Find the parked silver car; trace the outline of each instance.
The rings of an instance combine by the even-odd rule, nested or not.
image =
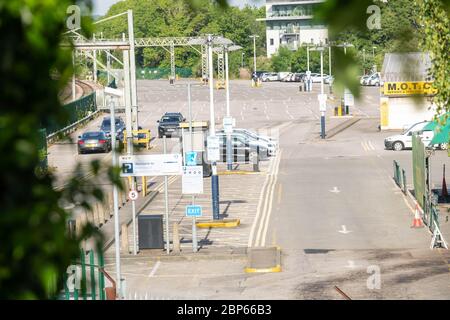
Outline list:
[[[78,137],[78,143],[77,141],[78,149],[78,154],[82,154],[87,152],[91,152],[100,151],[106,153],[111,151],[111,136],[102,131],[97,131],[93,132],[86,132],[82,135]]]

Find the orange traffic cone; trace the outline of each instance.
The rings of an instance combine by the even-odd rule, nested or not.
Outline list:
[[[411,228],[423,228],[424,226],[421,218],[419,212],[418,204],[416,204],[415,212],[415,216]]]

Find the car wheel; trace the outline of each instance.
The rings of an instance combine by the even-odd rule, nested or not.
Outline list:
[[[397,141],[393,143],[393,150],[395,151],[399,151],[403,150],[404,146],[402,142],[401,141]]]
[[[443,150],[447,150],[448,148],[448,143],[443,143],[439,145],[440,149]]]

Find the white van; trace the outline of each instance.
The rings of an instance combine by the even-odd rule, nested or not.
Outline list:
[[[424,121],[415,124],[401,134],[399,135],[395,135],[387,137],[384,141],[385,147],[386,149],[391,150],[400,151],[404,149],[412,149],[412,137],[413,133],[418,133],[422,138],[422,140],[426,146],[430,143],[434,135],[434,131],[432,130],[423,131],[423,129],[430,121]]]

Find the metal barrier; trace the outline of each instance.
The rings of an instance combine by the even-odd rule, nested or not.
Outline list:
[[[92,119],[98,113],[96,99],[96,93],[94,92],[90,94],[77,100],[63,106],[63,107],[67,112],[69,118],[66,125],[62,127],[59,125],[53,124],[49,125],[46,129],[47,133],[51,133],[47,136],[47,143],[51,143],[55,141],[60,135],[66,135],[71,133],[75,131],[79,126]]]
[[[400,188],[405,195],[407,194],[407,190],[406,175],[405,170],[400,168],[400,167],[396,160],[393,161],[394,172],[394,176],[393,178],[398,187]]]
[[[63,275],[64,289],[64,300],[106,300],[115,299],[115,282],[104,269],[104,259],[102,251],[95,254],[93,250],[91,250],[87,253],[82,249],[80,249],[80,259],[67,268],[67,272]],[[111,283],[113,287],[106,288],[105,285],[105,276]],[[114,292],[114,296],[111,296],[110,292]],[[108,297],[106,296],[109,291]]]

